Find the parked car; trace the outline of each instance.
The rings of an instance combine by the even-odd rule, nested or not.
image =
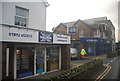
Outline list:
[[[70,48],[70,53],[71,59],[78,59],[79,58],[79,54],[76,48]]]

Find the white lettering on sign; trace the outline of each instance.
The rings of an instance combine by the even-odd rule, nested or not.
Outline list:
[[[90,39],[86,41],[90,42],[97,42],[97,40],[96,40],[95,40]]]
[[[66,44],[70,44],[70,36],[57,34],[54,34],[54,43]]]

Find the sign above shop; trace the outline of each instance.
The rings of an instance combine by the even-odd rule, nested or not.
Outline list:
[[[53,41],[53,33],[47,32],[39,32],[39,36],[38,34],[39,37],[38,38],[39,42],[52,43]]]
[[[66,44],[70,44],[70,36],[57,34],[52,35],[54,36],[53,43],[57,43]]]
[[[1,30],[2,28],[2,33],[1,37],[2,37],[0,41],[15,42],[25,42],[30,43],[28,42],[33,43],[49,43],[52,44],[50,43],[55,44],[53,43],[58,44],[70,44],[70,36],[57,34],[45,31],[37,31],[29,29],[25,29],[13,27],[4,26],[6,27],[2,26],[4,27],[0,27]]]
[[[71,27],[69,27],[69,33],[76,33],[77,31],[77,27],[75,26]]]
[[[3,25],[2,30],[2,41],[6,41],[17,42],[38,42],[37,38],[38,40],[38,32],[36,31],[31,30],[27,29],[18,28],[12,27],[5,27],[7,26],[4,27]]]

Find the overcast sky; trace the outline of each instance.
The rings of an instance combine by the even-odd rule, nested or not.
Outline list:
[[[47,7],[47,24],[46,22],[47,26],[47,31],[51,31],[53,27],[55,27],[61,23],[62,21],[62,23],[66,22],[77,21],[79,19],[83,20],[86,19],[92,18],[103,17],[105,16],[112,21],[116,29],[116,33],[117,33],[118,27],[118,1],[120,1],[120,0],[47,0],[50,5],[51,6]],[[117,37],[117,34],[116,35]]]

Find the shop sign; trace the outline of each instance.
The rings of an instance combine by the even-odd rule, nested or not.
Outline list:
[[[49,43],[53,43],[53,33],[47,32],[39,32],[39,34],[38,41],[41,42]]]
[[[19,29],[21,28],[9,27],[2,27],[2,41],[6,41],[17,42],[37,42],[38,40],[37,41],[38,37],[38,33],[39,32],[35,31],[28,29],[21,29],[23,28]]]
[[[93,39],[87,39],[87,42],[97,42],[97,40]]]
[[[70,44],[70,36],[57,34],[54,34],[54,39],[53,43],[68,44]]]
[[[76,33],[77,31],[77,27],[75,26],[71,27],[69,27],[69,33]]]

